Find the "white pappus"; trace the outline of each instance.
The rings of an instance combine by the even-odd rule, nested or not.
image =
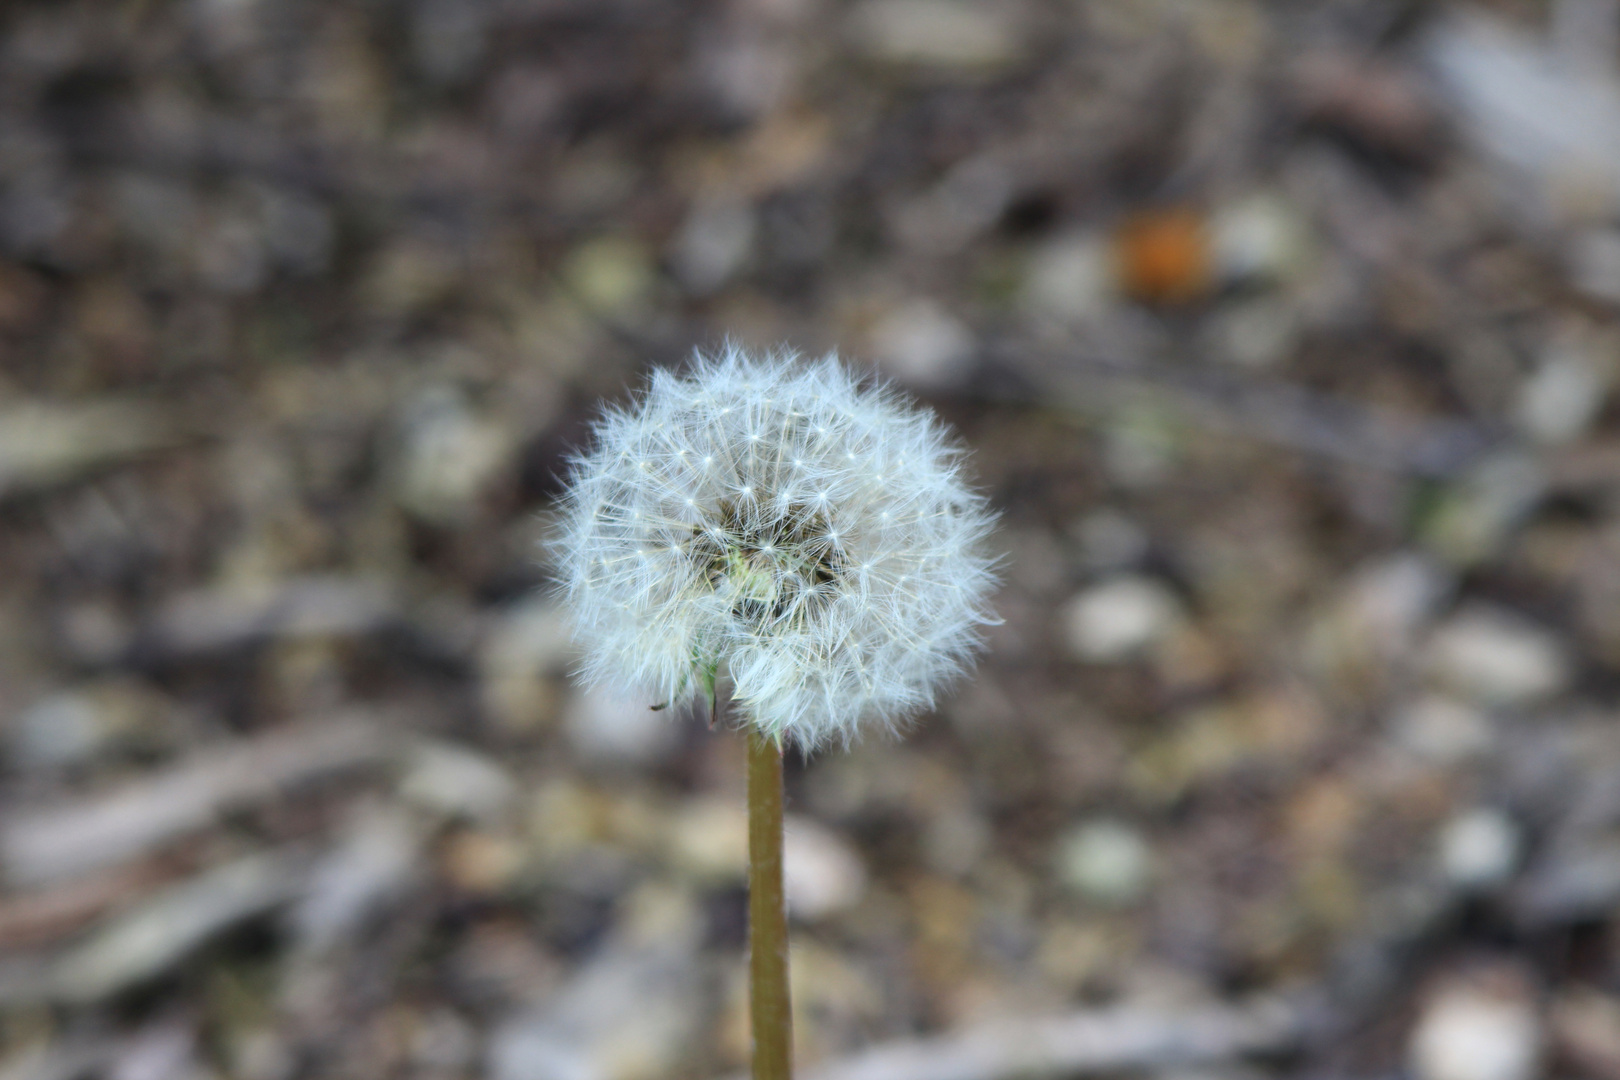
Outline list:
[[[893,726],[933,703],[937,689],[968,668],[983,626],[995,621],[987,600],[996,578],[986,544],[995,516],[962,476],[963,453],[937,418],[886,387],[858,380],[833,355],[810,363],[786,352],[756,357],[730,346],[716,357],[699,356],[685,375],[659,369],[630,406],[609,409],[595,425],[593,447],[575,460],[552,546],[563,593],[574,615],[585,680],[644,695],[654,707],[687,703],[727,675],[734,704],[761,731],[809,749],[833,738],[847,742],[866,725]]]

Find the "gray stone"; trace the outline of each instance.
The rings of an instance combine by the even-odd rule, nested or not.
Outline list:
[[[654,703],[620,697],[605,688],[598,687],[577,694],[564,712],[563,727],[572,746],[585,760],[603,764],[646,766],[661,760],[675,747],[678,720],[667,710],[652,710]]]
[[[1521,430],[1539,442],[1554,445],[1572,441],[1586,432],[1603,408],[1607,397],[1608,377],[1585,348],[1575,341],[1556,342],[1542,353],[1537,369],[1521,384],[1515,417]]]
[[[923,390],[938,390],[960,385],[971,373],[974,366],[975,339],[968,327],[933,301],[925,298],[904,303],[880,319],[872,333],[873,354],[884,373],[909,386]]]
[[[1438,629],[1428,644],[1429,667],[1439,683],[1459,697],[1486,705],[1528,706],[1564,690],[1571,677],[1571,663],[1558,637],[1505,610],[1478,605],[1463,611]]]
[[[1442,766],[1453,765],[1484,756],[1496,742],[1496,732],[1489,718],[1475,707],[1442,695],[1428,695],[1406,704],[1393,717],[1392,733],[1396,744],[1409,753]]]
[[[163,1020],[152,1024],[138,1032],[120,1047],[116,1058],[106,1073],[106,1080],[207,1080],[212,1075],[197,1058],[197,1033],[190,1022]]]
[[[1064,324],[1078,324],[1099,318],[1119,300],[1112,252],[1105,236],[1089,233],[1057,238],[1042,247],[1034,254],[1023,288],[1023,304],[1031,313]]]
[[[966,875],[987,852],[993,838],[993,830],[983,816],[965,805],[933,813],[928,817],[923,838],[923,853],[929,865],[939,872],[955,876]]]
[[[1421,1010],[1411,1038],[1409,1050],[1412,1067],[1419,1080],[1531,1080],[1538,1075],[1544,1037],[1542,1021],[1529,995],[1516,986],[1472,985],[1465,983],[1441,989]]]
[[[1061,613],[1065,638],[1073,655],[1089,661],[1108,662],[1126,659],[1161,640],[1173,630],[1180,617],[1179,604],[1168,588],[1150,578],[1131,575],[1117,577],[1084,591],[1069,601]]]
[[[1056,870],[1060,881],[1084,897],[1103,904],[1118,906],[1132,904],[1145,893],[1152,877],[1152,853],[1147,843],[1136,829],[1118,821],[1096,820],[1076,826],[1060,839],[1056,857]]]
[[[70,691],[51,695],[26,708],[12,723],[7,731],[7,743],[20,764],[36,768],[68,765],[90,759],[104,746],[111,733],[105,710],[91,694]]]
[[[1209,230],[1215,272],[1223,280],[1231,282],[1275,282],[1285,280],[1298,270],[1308,254],[1307,228],[1299,211],[1280,195],[1261,193],[1217,208],[1210,217]]]
[[[474,409],[460,392],[446,385],[427,390],[410,403],[403,415],[396,475],[397,498],[401,506],[420,520],[451,527],[470,518],[494,479],[506,468],[516,447],[511,431],[499,421]]]
[[[443,742],[423,742],[413,749],[400,782],[399,792],[410,802],[445,817],[489,822],[499,819],[512,807],[517,795],[516,783],[506,769],[486,756],[466,747]]]
[[[856,905],[865,895],[868,879],[865,867],[855,849],[838,834],[810,819],[789,815],[785,824],[783,865],[785,895],[790,913],[800,920],[814,921],[842,912]]]
[[[890,63],[956,69],[994,69],[1011,63],[1023,53],[1022,42],[1006,8],[944,0],[867,0],[852,11],[847,25],[852,41],[870,56]]]
[[[751,203],[737,196],[718,195],[700,199],[694,203],[676,238],[671,260],[675,275],[688,292],[697,295],[706,295],[726,284],[744,265],[752,250],[757,230],[757,216]]]
[[[1439,864],[1446,878],[1460,889],[1470,891],[1485,890],[1502,884],[1512,877],[1519,864],[1523,843],[1522,833],[1517,823],[1499,809],[1481,808],[1465,812],[1451,819],[1442,829],[1439,839]]]

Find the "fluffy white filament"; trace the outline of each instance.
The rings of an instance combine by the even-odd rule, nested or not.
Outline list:
[[[730,675],[733,701],[746,719],[766,732],[809,748],[834,737],[846,742],[867,723],[891,726],[931,705],[939,687],[966,669],[989,613],[993,561],[983,548],[994,516],[962,477],[962,455],[932,413],[912,407],[891,390],[857,381],[833,356],[807,363],[787,354],[754,357],[732,347],[716,358],[699,357],[687,375],[657,370],[644,393],[628,407],[610,410],[596,425],[594,447],[575,462],[555,543],[565,597],[574,611],[587,680],[645,696],[650,704],[681,704],[711,690],[717,674]]]

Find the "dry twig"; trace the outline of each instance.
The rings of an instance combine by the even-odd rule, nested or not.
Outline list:
[[[1265,998],[1239,1006],[1212,1005],[1180,1009],[1123,1006],[1089,1010],[1047,1019],[996,1023],[938,1037],[897,1041],[805,1071],[805,1080],[1031,1080],[1216,1063],[1253,1055],[1283,1053],[1297,1046],[1308,1034],[1312,1010],[1302,999]]]
[[[167,771],[96,798],[55,809],[11,816],[0,829],[0,865],[11,883],[55,881],[104,866],[122,863],[213,823],[221,813],[258,803],[295,784],[383,760],[391,748],[384,727],[368,717],[350,716],[274,732],[249,742],[205,751]]]

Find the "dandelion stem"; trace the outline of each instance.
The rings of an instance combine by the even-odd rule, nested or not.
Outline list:
[[[782,747],[775,738],[748,725],[749,887],[749,934],[754,1080],[791,1080],[792,1029],[788,969],[788,941],[783,876],[783,806]]]

